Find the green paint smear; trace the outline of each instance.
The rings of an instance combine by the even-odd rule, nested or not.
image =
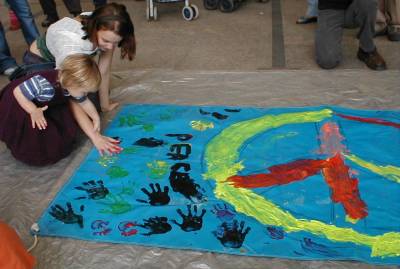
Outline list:
[[[130,205],[127,201],[123,199],[121,195],[114,195],[110,193],[107,196],[101,203],[107,206],[107,208],[99,211],[101,213],[117,215],[126,213],[132,210],[132,205]]]
[[[154,125],[152,124],[143,124],[142,128],[143,128],[144,131],[149,132],[154,130]]]
[[[164,177],[168,172],[169,170],[169,166],[167,162],[158,160],[156,160],[150,163],[147,163],[147,167],[149,168],[147,175],[152,179],[160,179]]]
[[[132,147],[128,147],[124,148],[122,152],[120,153],[125,154],[132,154],[137,153],[140,149],[139,147],[135,146],[130,146]]]
[[[296,132],[289,132],[286,134],[279,134],[273,137],[272,137],[271,141],[274,142],[274,141],[286,138],[297,136],[299,134]]]
[[[127,186],[126,187],[123,183],[123,187],[121,189],[120,193],[117,195],[133,195],[135,191],[136,185],[136,183],[131,181],[129,181]]]
[[[172,119],[172,114],[164,113],[165,114],[160,114],[159,116],[160,120],[167,121]]]
[[[120,178],[121,178],[125,177],[129,175],[129,172],[121,167],[117,166],[113,166],[109,168],[106,173],[111,179]]]
[[[400,183],[400,168],[392,165],[382,166],[377,165],[371,162],[366,161],[354,155],[350,154],[343,154],[346,158],[360,166],[365,168],[373,172],[374,173],[382,176],[398,183]]]
[[[148,124],[144,123],[140,120],[138,116],[133,115],[129,114],[129,115],[119,117],[119,127],[129,126],[130,127],[135,126],[142,125],[142,129],[147,132],[153,131],[154,129],[154,125],[152,124]]]
[[[268,115],[258,118],[233,124],[224,130],[207,144],[205,155],[208,170],[204,177],[208,179],[212,179],[216,181],[216,187],[214,191],[217,198],[221,199],[233,205],[237,211],[243,213],[256,219],[263,224],[283,227],[288,232],[297,232],[304,231],[309,232],[318,236],[324,236],[330,240],[340,242],[349,242],[363,245],[371,247],[371,256],[400,256],[400,233],[389,232],[379,236],[373,236],[360,233],[350,228],[342,228],[314,220],[298,219],[288,212],[283,210],[270,201],[248,189],[240,188],[236,188],[226,183],[226,179],[231,176],[235,175],[244,168],[241,162],[236,161],[239,157],[239,150],[245,141],[258,134],[274,128],[289,124],[298,124],[318,122],[331,117],[333,112],[329,109],[325,109],[317,111],[294,113],[289,113],[278,115]]]
[[[97,161],[98,164],[104,167],[106,167],[110,166],[110,165],[115,163],[118,159],[118,157],[114,156],[104,155],[100,157]]]
[[[123,116],[119,117],[119,127],[124,127],[126,125],[130,127],[137,125],[141,125],[141,123],[138,117],[133,115],[126,115],[128,116]]]

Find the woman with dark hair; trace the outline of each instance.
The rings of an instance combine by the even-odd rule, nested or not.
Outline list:
[[[136,52],[136,45],[134,31],[134,26],[124,4],[109,3],[91,12],[82,14],[73,19],[66,17],[51,25],[44,36],[38,38],[31,46],[24,56],[24,62],[27,64],[33,64],[49,62],[55,62],[55,66],[59,67],[62,62],[67,56],[78,53],[93,55],[99,55],[98,65],[102,76],[102,80],[99,91],[100,105],[102,111],[110,111],[117,107],[119,103],[111,103],[109,99],[109,89],[112,58],[114,51],[117,46],[121,48],[121,58],[133,59]]]

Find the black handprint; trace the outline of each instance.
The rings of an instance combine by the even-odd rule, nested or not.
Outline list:
[[[86,191],[88,195],[88,197],[80,197],[76,198],[76,200],[88,198],[90,199],[97,200],[105,198],[109,192],[109,191],[104,185],[103,181],[101,180],[100,180],[96,182],[93,180],[86,182],[83,183],[83,187],[79,186],[74,188],[78,190]]]
[[[219,225],[218,230],[213,232],[214,236],[216,236],[219,241],[226,247],[233,248],[240,248],[242,245],[247,234],[250,230],[252,228],[248,227],[247,227],[243,233],[244,225],[244,221],[240,222],[240,227],[238,227],[238,221],[234,219],[233,223],[229,223],[225,222],[220,226]]]
[[[210,114],[215,118],[221,120],[227,119],[228,117],[229,116],[216,112],[211,112],[213,113],[205,111],[200,108],[199,110],[200,114],[204,115],[208,115]]]
[[[199,111],[201,115],[208,115],[212,113],[205,111],[204,110],[200,108]]]
[[[66,210],[59,205],[57,203],[56,205],[51,207],[51,211],[48,213],[52,216],[58,220],[63,222],[66,224],[72,224],[77,223],[81,227],[79,228],[83,228],[83,216],[81,215],[75,214],[73,210],[70,202],[67,202],[67,210]],[[83,205],[80,208],[81,213],[84,209]]]
[[[169,232],[172,228],[170,224],[168,222],[168,218],[164,217],[160,217],[156,216],[156,217],[149,218],[148,220],[143,220],[145,224],[140,224],[136,226],[138,226],[150,230],[148,233],[144,233],[143,235],[150,236],[148,235],[157,234],[161,234]]]
[[[218,120],[223,120],[228,118],[228,116],[217,112],[213,112],[211,115],[215,118],[220,119]]]
[[[226,112],[237,113],[241,111],[241,109],[224,109]]]
[[[191,205],[187,205],[188,210],[188,214],[187,216],[182,213],[181,209],[177,209],[177,213],[183,218],[182,224],[179,224],[175,219],[171,221],[181,227],[182,230],[187,232],[199,230],[202,228],[203,219],[202,219],[207,210],[203,209],[202,210],[201,215],[197,216],[197,205],[193,205],[194,212],[193,216],[191,210]]]
[[[175,137],[180,141],[185,141],[189,140],[194,136],[190,134],[167,134],[165,135],[171,137]]]
[[[156,189],[154,188],[154,184],[150,184],[151,192],[144,188],[141,188],[142,192],[146,194],[148,196],[149,200],[150,201],[146,201],[141,199],[137,199],[137,201],[145,203],[149,203],[150,205],[157,206],[169,204],[170,200],[169,193],[168,195],[169,190],[168,186],[164,186],[164,191],[161,191],[161,187],[157,182],[155,185]]]
[[[206,200],[203,194],[204,191],[199,184],[195,183],[194,179],[190,178],[188,171],[190,171],[190,164],[186,163],[177,163],[170,167],[171,171],[169,176],[170,184],[174,192],[178,192],[185,196],[188,199],[195,202],[202,202]],[[180,172],[179,170],[184,170],[184,172]]]
[[[159,139],[155,139],[154,137],[149,137],[151,138],[142,138],[136,141],[133,145],[141,146],[145,147],[149,147],[151,148],[161,146],[166,143],[164,141]]]

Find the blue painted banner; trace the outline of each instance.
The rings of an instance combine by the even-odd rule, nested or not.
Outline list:
[[[94,148],[44,212],[39,221],[41,235],[69,237],[78,239],[183,249],[200,250],[251,256],[282,257],[305,260],[354,260],[379,264],[400,264],[400,111],[355,110],[337,107],[279,108],[272,109],[210,106],[128,105],[123,107],[106,131],[106,135],[118,138],[124,150],[120,154],[101,157]]]

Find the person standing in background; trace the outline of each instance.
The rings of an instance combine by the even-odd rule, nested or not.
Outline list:
[[[342,40],[344,28],[354,28],[359,27],[359,32],[357,36],[359,41],[359,48],[357,54],[357,58],[366,64],[368,68],[375,70],[386,70],[386,64],[383,58],[378,52],[374,42],[376,17],[378,6],[377,0],[319,0],[318,24],[315,37],[316,61],[321,68],[328,69],[334,68],[341,62],[342,56]]]
[[[317,22],[318,14],[318,0],[307,0],[308,4],[306,14],[303,16],[301,16],[297,19],[296,24],[305,24]]]
[[[40,24],[44,27],[48,27],[49,26],[53,23],[59,20],[59,18],[56,6],[55,0],[39,0],[41,6],[43,11],[46,16],[46,19]],[[78,16],[82,11],[80,0],[63,0],[64,3],[67,8],[69,13],[74,17]]]
[[[26,0],[13,0],[8,2],[10,8],[17,16],[21,26],[26,43],[29,45],[39,37],[39,32],[36,26],[29,4]],[[3,25],[0,22],[0,73],[8,76],[12,74],[18,66],[15,59],[11,55],[9,47],[7,42]]]

